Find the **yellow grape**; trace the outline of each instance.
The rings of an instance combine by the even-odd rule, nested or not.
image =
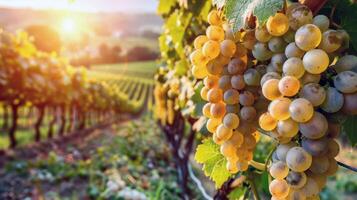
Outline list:
[[[255,108],[252,106],[243,106],[240,111],[240,117],[243,119],[241,120],[252,121],[256,118],[257,113]]]
[[[306,200],[306,195],[300,190],[295,190],[291,188],[289,192],[289,194],[286,198],[286,200]]]
[[[223,70],[223,65],[218,63],[217,64],[217,59],[216,59],[209,61],[206,68],[208,73],[209,74],[215,76],[217,76],[221,74]]]
[[[271,116],[269,112],[265,112],[267,113],[262,114],[259,119],[259,124],[262,129],[266,131],[270,131],[276,128],[277,124],[277,120]]]
[[[211,90],[210,88],[207,94],[207,98],[209,102],[213,103],[217,103],[223,100],[223,91],[221,89],[217,88],[212,88]]]
[[[287,12],[287,13],[289,20],[290,27],[294,30],[296,30],[300,27],[306,24],[311,24],[313,20],[313,14],[310,9],[307,6],[299,4],[295,7],[291,8],[289,12]]]
[[[232,161],[228,160],[226,166],[227,170],[231,173],[234,174],[239,172],[239,170],[237,166],[237,162]]]
[[[232,143],[228,140],[224,142],[220,147],[220,151],[223,156],[228,157],[232,157],[236,155],[236,148],[233,143]]]
[[[303,172],[298,172],[290,171],[287,177],[286,178],[287,183],[289,184],[292,189],[300,189],[306,184],[307,178],[306,174]]]
[[[229,105],[236,104],[240,101],[239,100],[240,96],[238,91],[234,89],[229,89],[224,92],[224,102],[227,104],[231,104]]]
[[[267,42],[271,39],[272,35],[270,35],[270,34],[267,30],[265,26],[261,27],[257,27],[255,30],[255,35],[256,39],[260,42],[266,43]]]
[[[221,25],[222,21],[220,17],[219,12],[215,10],[213,10],[208,14],[207,19],[209,24],[212,25]]]
[[[241,171],[246,171],[247,170],[249,166],[247,161],[239,161],[237,164],[237,166],[240,172]]]
[[[245,136],[244,134],[244,138],[242,146],[243,147],[248,150],[252,150],[254,149],[256,145],[256,141],[254,136],[250,134],[246,134]]]
[[[197,37],[196,37],[194,41],[194,48],[197,50],[202,48],[204,44],[208,41],[208,37],[205,35],[201,35]]]
[[[232,57],[235,53],[236,49],[236,45],[235,45],[234,41],[227,39],[225,40],[223,40],[220,44],[220,51],[223,56],[228,57]]]
[[[243,134],[236,130],[234,132],[233,130],[233,134],[232,137],[228,140],[232,143],[237,147],[240,147],[243,143],[244,138]]]
[[[327,155],[329,158],[333,158],[337,156],[340,150],[340,147],[336,140],[332,139],[331,138],[328,142],[328,150]]]
[[[306,183],[302,189],[301,189],[304,194],[305,192],[306,197],[311,197],[315,195],[318,195],[319,191],[319,187],[315,180],[309,177],[307,177],[307,179]]]
[[[211,114],[210,111],[211,107],[211,103],[207,103],[203,106],[202,111],[203,115],[208,118],[211,118]]]
[[[217,137],[217,133],[215,132],[213,135],[213,140],[216,144],[220,145],[224,143],[224,139],[223,141],[222,139]]]
[[[207,28],[206,33],[207,37],[211,40],[214,40],[219,42],[224,40],[224,32],[223,28],[219,27],[221,26],[212,25]]]
[[[269,190],[273,197],[275,197],[279,199],[282,199],[288,196],[290,187],[289,186],[285,180],[274,179],[269,185]]]
[[[206,57],[212,60],[213,59],[217,57],[220,53],[220,45],[217,41],[211,40],[208,41],[203,45],[202,50],[202,54]]]
[[[227,113],[223,119],[223,124],[227,127],[231,129],[236,129],[239,125],[239,121],[240,121],[238,116],[236,114],[232,113],[228,113],[228,115]]]
[[[299,128],[298,123],[291,119],[287,119],[285,120],[280,120],[277,125],[277,129],[276,129],[279,135],[286,137],[292,138],[293,137],[298,134]]]
[[[218,82],[219,78],[218,76],[208,75],[205,79],[204,77],[204,82],[203,80],[205,87],[206,87],[210,89],[218,86]]]
[[[194,65],[191,70],[192,70],[192,73],[194,77],[198,79],[202,79],[208,75],[208,72],[205,66],[199,66]]]
[[[276,99],[271,102],[268,107],[268,110],[270,114],[274,119],[279,120],[285,120],[289,118],[290,116],[289,109],[290,103],[291,105],[291,100],[287,98],[282,97],[277,99]]]
[[[211,105],[211,107],[210,111],[213,118],[223,118],[223,116],[224,116],[226,112],[226,108],[224,103],[220,102],[219,103],[215,103]]]
[[[227,141],[233,134],[233,130],[229,128],[228,128],[222,124],[220,124],[217,128],[216,132],[217,136],[217,138],[223,140],[223,141]]]
[[[201,49],[198,49],[194,51],[190,54],[190,59],[191,63],[195,66],[204,66],[206,65],[208,61],[207,57],[204,56]]]
[[[306,24],[298,29],[295,35],[295,42],[297,46],[301,49],[305,51],[308,51],[313,49],[317,47],[320,43],[322,35],[321,32],[317,26],[312,24]]]
[[[331,53],[337,50],[341,47],[342,42],[342,38],[340,33],[338,31],[334,30],[329,30],[325,32],[324,32],[322,36],[322,40],[319,46],[319,48],[323,50],[328,53]]]
[[[289,108],[290,115],[293,120],[301,123],[306,122],[311,119],[314,113],[314,109],[312,104],[307,100],[303,98],[300,98],[293,100],[290,105]]]
[[[206,124],[206,127],[209,132],[214,133],[215,133],[217,128],[221,123],[221,119],[217,118],[212,118],[208,120]]]
[[[292,147],[288,152],[286,156],[286,162],[289,168],[294,171],[297,172],[301,172],[305,171],[311,166],[312,162],[312,156],[301,147]]]
[[[279,84],[279,80],[277,79],[270,79],[265,82],[262,87],[262,92],[265,98],[269,99],[267,100],[273,100],[282,97],[281,91],[280,93],[278,86]]]
[[[283,179],[288,176],[289,170],[289,169],[285,163],[286,162],[279,161],[272,164],[269,170],[270,175],[275,179]]]
[[[208,92],[210,89],[209,88],[205,86],[205,87],[202,88],[200,92],[201,98],[206,101],[208,101],[207,94],[208,96]]]
[[[300,88],[300,83],[298,79],[296,77],[292,76],[284,76],[279,82],[278,86],[280,91],[282,95],[291,97],[297,94]]]
[[[303,63],[301,59],[296,57],[292,57],[290,58],[284,62],[283,67],[283,71],[284,75],[289,76],[293,76],[297,78],[297,79],[301,78],[304,74],[305,73],[305,69]]]
[[[329,64],[329,58],[326,52],[320,49],[314,49],[309,51],[304,55],[303,59],[303,63],[306,71],[312,74],[320,74],[326,70]]]
[[[339,167],[336,160],[334,158],[330,158],[329,161],[329,167],[327,171],[324,173],[328,176],[330,176],[335,175]]]
[[[273,16],[269,17],[269,18],[266,24],[266,27],[269,33],[274,36],[281,36],[285,34],[289,29],[289,20],[287,16],[285,14],[281,13],[277,13]]]

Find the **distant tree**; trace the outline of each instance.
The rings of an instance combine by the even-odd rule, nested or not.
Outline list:
[[[61,47],[61,40],[59,35],[58,32],[49,26],[45,25],[32,25],[28,27],[27,26],[26,30],[30,36],[34,37],[34,43],[37,48],[42,51],[47,52],[59,52],[59,51]]]
[[[136,46],[134,47],[128,51],[126,57],[128,61],[139,61],[150,60],[154,60],[158,58],[158,53],[151,50],[147,47],[140,46]]]

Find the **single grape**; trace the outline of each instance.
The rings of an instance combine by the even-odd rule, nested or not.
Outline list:
[[[292,57],[290,58],[284,62],[282,69],[284,75],[289,76],[293,76],[298,79],[302,77],[304,75],[305,71],[303,63],[301,59],[296,57]]]
[[[202,87],[201,92],[200,90],[200,95],[203,100],[208,101],[208,91],[211,90],[207,87]]]
[[[223,75],[225,76],[221,76],[219,80],[219,87],[220,89],[225,91],[226,90],[230,89],[231,87],[231,76],[227,75]]]
[[[272,56],[273,53],[268,49],[268,45],[267,44],[258,42],[258,43],[255,44],[252,50],[252,53],[255,58],[260,61],[264,61],[269,60]]]
[[[216,132],[213,134],[213,138],[212,138],[214,142],[218,145],[222,145],[224,142],[225,141],[217,137],[217,133]]]
[[[266,24],[266,27],[269,33],[274,36],[281,36],[285,34],[289,29],[289,20],[287,16],[285,14],[281,13],[277,13],[273,16],[270,16]]]
[[[281,75],[276,72],[266,72],[268,73],[264,74],[262,78],[261,77],[260,85],[263,86],[265,82],[271,79],[281,79]]]
[[[246,134],[245,136],[244,134],[244,138],[243,142],[242,147],[246,148],[248,150],[252,150],[254,149],[256,145],[256,141],[254,136],[250,134]]]
[[[202,79],[208,75],[208,72],[205,66],[197,65],[198,66],[194,65],[191,70],[193,76],[198,79]]]
[[[226,169],[232,174],[238,173],[239,171],[238,166],[237,168],[237,164],[236,162],[228,161],[227,161],[226,165]]]
[[[210,88],[207,94],[207,98],[209,102],[213,103],[217,103],[221,101],[222,101],[223,97],[223,91],[221,89],[217,88],[212,88],[211,90]]]
[[[340,57],[336,63],[333,68],[339,73],[345,71],[352,71],[357,68],[357,56],[353,55],[347,55]]]
[[[286,177],[287,184],[288,183],[292,189],[300,189],[306,184],[307,178],[306,174],[303,172],[299,172],[291,171],[287,174],[289,175]]]
[[[262,76],[268,72],[266,71],[267,65],[261,64],[256,66],[255,65],[255,69],[259,72],[259,74]]]
[[[220,46],[219,42],[213,40],[209,40],[203,45],[202,49],[202,53],[203,55],[211,60],[217,57],[220,53]]]
[[[315,195],[318,195],[319,191],[319,187],[315,180],[309,177],[308,176],[305,186],[301,189],[304,194],[305,192],[306,197],[311,197]]]
[[[324,88],[318,84],[316,83],[311,83],[304,85],[299,94],[300,98],[304,98],[311,102],[314,107],[321,105],[325,100],[326,98],[326,92]]]
[[[249,86],[259,86],[261,77],[260,73],[256,70],[252,68],[249,69],[245,71],[243,76],[244,78],[245,83]]]
[[[303,76],[300,79],[301,86],[302,85],[304,85],[308,83],[319,83],[321,78],[321,75],[319,74],[311,74],[307,72],[305,72]]]
[[[238,166],[239,171],[246,171],[248,168],[249,167],[248,162],[241,162],[241,161],[237,163],[237,168]]]
[[[337,50],[341,47],[342,42],[342,38],[338,31],[334,30],[329,30],[323,33],[321,42],[319,46],[319,48],[323,50],[328,53],[331,53]]]
[[[228,113],[228,115],[227,113],[223,119],[223,124],[227,127],[231,129],[235,129],[238,128],[239,124],[239,118],[236,114],[232,113]]]
[[[336,160],[332,158],[330,158],[329,161],[329,167],[327,171],[326,170],[325,175],[330,176],[331,176],[335,175],[338,169],[339,168]]]
[[[292,148],[298,146],[295,143],[291,142],[284,144],[279,144],[276,150],[277,157],[280,161],[284,161],[284,162],[286,161],[286,157],[289,150]]]
[[[238,91],[234,89],[229,89],[224,92],[224,102],[227,104],[237,104],[239,101],[240,96]]]
[[[341,125],[339,123],[328,121],[328,129],[327,134],[326,134],[328,138],[336,138],[340,135],[341,131]]]
[[[217,136],[217,138],[223,140],[223,141],[227,141],[233,134],[233,130],[227,127],[222,124],[220,124],[217,128],[216,132]]]
[[[269,105],[268,110],[272,117],[276,119],[277,120],[285,120],[289,118],[290,116],[289,109],[290,103],[291,105],[291,100],[287,98],[282,97],[272,101]]]
[[[215,60],[211,60],[210,63],[209,61],[206,67],[208,74],[212,75],[217,76],[221,74],[223,70],[223,65],[217,63],[216,58]]]
[[[219,86],[218,85],[219,77],[217,76],[209,75],[205,78],[204,79],[204,84],[206,87],[211,89],[211,88]]]
[[[289,171],[289,169],[285,163],[286,162],[279,161],[277,162],[272,164],[272,165],[269,170],[270,175],[275,179],[283,179],[288,175]]]
[[[239,99],[239,103],[243,106],[252,106],[254,103],[254,96],[251,92],[247,91],[244,91],[244,92],[240,94]]]
[[[210,119],[209,118],[206,124],[206,127],[209,132],[211,133],[215,133],[217,128],[221,123],[221,119],[213,118]]]
[[[279,82],[278,88],[282,95],[291,97],[297,94],[300,88],[300,83],[298,79],[296,77],[292,76],[284,76]]]
[[[207,34],[208,39],[217,41],[219,42],[224,40],[224,31],[220,26],[212,25],[208,27],[206,31],[206,36]]]
[[[329,139],[328,142],[327,147],[328,151],[327,152],[327,156],[330,158],[335,158],[338,154],[340,150],[340,147],[337,141],[333,139]]]
[[[255,108],[251,106],[245,106],[241,108],[240,112],[240,116],[242,120],[250,121],[254,120],[257,114]]]
[[[306,53],[303,58],[303,63],[306,71],[307,71],[312,74],[320,74],[326,70],[329,64],[329,58],[327,54],[322,50],[318,49],[314,49],[307,52]]]
[[[326,91],[326,97],[324,101],[321,106],[320,106],[323,111],[330,113],[334,113],[340,110],[342,107],[344,103],[344,96],[334,88],[333,87],[329,87]]]
[[[322,35],[321,32],[318,27],[312,24],[306,24],[298,29],[295,35],[295,42],[297,46],[301,49],[305,51],[308,51],[313,49],[317,47],[320,43]]]
[[[233,57],[237,58],[241,58],[246,56],[247,54],[247,49],[240,43],[236,43],[236,49],[235,53]]]
[[[222,20],[221,19],[218,11],[214,10],[213,10],[208,14],[207,18],[208,22],[210,25],[214,25],[218,26],[222,24]]]
[[[220,51],[222,55],[228,57],[232,57],[235,53],[236,49],[236,45],[235,45],[234,41],[230,40],[226,40],[228,39],[224,40],[220,43]]]
[[[255,30],[255,35],[256,39],[260,42],[264,42],[262,43],[268,42],[271,38],[272,37],[267,30],[265,26],[261,27],[257,27]]]
[[[305,52],[298,47],[297,46],[295,42],[292,42],[288,44],[285,49],[285,54],[287,58],[291,58],[294,57],[298,58],[302,58]]]
[[[353,93],[357,92],[357,73],[356,73],[352,71],[344,71],[335,76],[333,80],[335,88],[341,92],[344,93]]]
[[[330,21],[325,15],[318,15],[313,18],[313,24],[314,24],[320,28],[321,32],[325,32],[329,27]]]
[[[276,128],[277,124],[277,120],[271,116],[269,112],[267,112],[263,114],[259,117],[259,125],[263,130],[267,131],[271,131]]]
[[[299,98],[294,100],[293,100],[290,105],[289,110],[291,117],[294,121],[299,122],[301,123],[306,122],[311,119],[314,113],[314,110],[312,104],[307,100],[303,98]]]
[[[273,196],[281,199],[287,197],[289,193],[289,188],[290,188],[286,181],[284,180],[274,179],[269,185],[269,190],[272,195]]]
[[[207,103],[203,106],[202,111],[203,115],[208,118],[211,118],[210,110],[211,108],[211,103]]]
[[[311,166],[312,160],[312,156],[303,149],[304,148],[298,147],[292,147],[288,152],[286,156],[286,162],[289,168],[294,171],[298,172],[302,172],[306,170]]]
[[[241,146],[243,143],[244,138],[243,134],[236,130],[234,130],[233,133],[232,137],[229,140],[230,142],[234,144],[236,148]]]
[[[224,142],[220,147],[220,151],[223,156],[227,157],[231,157],[235,156],[236,152],[236,148],[233,143],[232,143],[228,140]]]
[[[312,163],[309,169],[312,172],[316,174],[321,174],[327,171],[329,167],[329,159],[327,157],[321,156],[316,156],[312,158]]]
[[[198,49],[194,51],[190,54],[190,59],[191,63],[195,66],[205,66],[207,64],[208,60],[208,58],[204,56],[201,49]]]
[[[239,113],[240,109],[240,105],[239,104],[236,104],[232,105],[226,105],[226,112],[229,113]]]
[[[289,29],[283,36],[284,41],[288,43],[294,42],[295,38],[295,31],[291,29]]]
[[[235,75],[236,74],[243,74],[247,67],[247,63],[242,59],[238,58],[235,58],[231,60],[228,65],[228,70],[229,74]]]
[[[283,70],[283,65],[287,58],[286,57],[283,53],[279,53],[281,54],[276,54],[272,56],[271,60],[271,64],[277,72],[282,72]]]
[[[299,130],[298,123],[291,119],[288,119],[284,120],[280,120],[277,124],[277,126],[276,131],[277,131],[279,135],[286,137],[292,138],[293,137],[297,134]]]
[[[312,171],[307,171],[307,173],[306,173],[308,177],[313,179],[317,184],[319,188],[320,192],[326,185],[327,181],[327,177],[324,172],[324,174],[317,174],[310,172]]]
[[[273,37],[273,39],[272,37],[268,43],[269,50],[270,50],[274,53],[283,53],[287,45],[288,45],[283,38],[279,37]]]
[[[203,35],[200,35],[196,37],[194,41],[194,48],[197,50],[202,48],[203,46],[208,40],[207,36]]]
[[[280,92],[278,87],[279,83],[279,80],[277,79],[270,79],[265,82],[262,87],[262,92],[265,98],[267,98],[269,100],[273,100],[278,98],[283,96],[282,95],[281,92]]]
[[[312,139],[317,139],[322,137],[326,134],[328,126],[328,124],[327,120],[325,116],[318,112],[315,112],[312,117],[311,119],[306,122],[302,123],[299,124],[299,129],[302,134],[307,138]]]
[[[344,101],[342,109],[343,113],[347,114],[348,115],[357,115],[357,93],[353,93],[351,94],[344,94]]]
[[[213,118],[223,118],[223,116],[224,116],[226,112],[226,108],[224,103],[220,102],[219,103],[215,103],[211,105],[211,107],[210,112]]]
[[[244,77],[241,75],[235,75],[233,76],[232,76],[231,80],[231,84],[232,88],[239,90],[241,90],[245,88],[245,86]]]
[[[307,139],[307,138],[302,140],[302,147],[309,153],[313,156],[319,156],[324,154],[325,152],[326,154],[326,149],[328,144],[328,140],[327,139],[323,137],[324,138],[316,139]]]
[[[313,15],[311,11],[308,7],[303,5],[299,5],[292,9],[288,14],[289,24],[291,29],[292,28],[293,30],[297,30],[304,25],[312,23],[313,19]]]

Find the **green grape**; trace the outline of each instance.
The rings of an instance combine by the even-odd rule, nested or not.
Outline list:
[[[281,79],[281,75],[275,72],[268,72],[262,76],[260,83],[261,86],[263,86],[265,82],[271,79]]]
[[[283,38],[279,37],[273,37],[273,39],[272,37],[268,43],[269,50],[273,52],[274,53],[283,53],[287,45],[287,44]]]
[[[268,110],[272,117],[276,119],[277,120],[285,120],[289,118],[290,116],[289,109],[290,103],[291,105],[291,100],[287,98],[282,97],[272,101],[269,105]]]
[[[217,138],[221,140],[226,141],[233,135],[233,130],[227,127],[222,124],[221,124],[217,127],[216,134]]]
[[[266,24],[266,27],[269,33],[273,36],[281,36],[285,34],[289,29],[289,20],[287,16],[285,14],[281,13],[277,13],[273,16],[270,16]]]
[[[265,82],[262,87],[262,92],[265,98],[269,99],[267,100],[273,100],[282,97],[281,91],[280,93],[278,86],[279,84],[279,80],[277,79],[270,79]]]
[[[277,157],[280,161],[284,161],[284,162],[286,161],[286,157],[289,150],[292,148],[298,146],[295,143],[291,142],[284,144],[279,144],[276,150]]]
[[[223,75],[225,76],[220,77],[219,82],[219,88],[225,91],[226,90],[230,89],[232,87],[230,81],[231,83],[231,76],[227,75]]]
[[[295,38],[295,31],[294,31],[291,29],[289,29],[283,36],[284,41],[288,43],[294,42]]]
[[[338,31],[334,30],[329,30],[323,33],[321,42],[319,46],[319,48],[323,50],[328,53],[331,53],[337,50],[341,47],[342,42],[342,38],[339,33]]]
[[[260,73],[256,70],[252,68],[249,69],[244,72],[243,78],[244,76],[244,82],[247,84],[245,85],[252,86],[259,86],[261,77]]]
[[[299,129],[302,134],[307,138],[312,139],[317,139],[322,137],[326,134],[328,126],[328,123],[326,118],[325,117],[325,116],[318,112],[315,112],[312,117],[311,119],[306,122],[302,123],[299,124]]]
[[[312,163],[309,169],[312,172],[316,174],[321,174],[327,171],[329,167],[329,159],[327,157],[321,156],[316,156],[312,158]]]
[[[236,45],[235,45],[234,41],[230,40],[226,40],[228,39],[224,40],[220,43],[220,51],[222,55],[228,57],[232,57],[235,53],[236,49]]]
[[[300,88],[300,83],[298,79],[296,77],[292,76],[284,76],[279,82],[278,88],[282,95],[290,97],[296,95],[298,92]]]
[[[281,54],[276,54],[272,56],[271,61],[271,63],[270,63],[277,72],[282,72],[283,68],[283,65],[287,58],[286,58],[284,54],[280,53]]]
[[[247,63],[241,59],[239,58],[235,58],[231,60],[228,65],[228,70],[229,74],[233,75],[238,74],[243,74],[247,67]]]
[[[244,77],[241,75],[235,75],[233,76],[232,76],[231,80],[231,84],[232,88],[239,90],[241,90],[245,88],[245,86]]]
[[[236,104],[232,105],[226,105],[226,112],[229,113],[239,113],[240,109],[240,105],[239,104]]]
[[[326,92],[324,88],[318,84],[316,83],[309,83],[305,85],[304,86],[299,93],[299,97],[304,98],[311,102],[314,107],[321,105],[325,100],[326,98]]]
[[[221,89],[217,88],[212,88],[211,90],[210,88],[207,94],[207,98],[209,102],[213,103],[217,103],[221,101],[222,101],[223,97],[223,91]]]
[[[303,76],[300,79],[301,86],[302,85],[304,85],[308,83],[319,83],[321,78],[321,75],[319,74],[311,74],[307,72],[305,72]]]
[[[289,188],[290,188],[286,181],[284,180],[274,179],[269,185],[269,190],[272,195],[272,196],[277,198],[282,199],[288,196],[289,192]]]
[[[353,93],[357,92],[357,73],[356,73],[352,71],[344,71],[336,75],[333,80],[335,88],[339,91],[343,93]]]
[[[238,128],[239,124],[239,118],[236,114],[232,113],[228,113],[228,115],[227,113],[223,119],[223,123],[227,128],[234,129]]]
[[[321,109],[328,113],[334,113],[340,110],[342,107],[344,103],[344,96],[334,88],[333,87],[329,87],[326,91],[326,96],[323,103],[320,105]]]
[[[312,23],[313,19],[313,15],[311,11],[308,7],[303,5],[299,5],[291,10],[288,15],[290,27],[291,28],[294,30],[297,30],[304,25]]]
[[[254,120],[257,114],[255,108],[251,106],[245,106],[241,108],[240,112],[240,116],[242,120],[250,121]]]
[[[211,108],[211,103],[207,103],[203,106],[202,111],[203,115],[208,118],[211,118],[210,110]]]
[[[252,106],[254,103],[254,96],[251,92],[247,91],[245,91],[239,95],[239,103],[243,106]]]
[[[309,153],[313,156],[318,156],[322,155],[326,152],[327,144],[328,146],[328,141],[325,137],[318,139],[308,139],[306,138],[302,140],[302,147]]]
[[[265,26],[261,27],[257,27],[255,30],[255,36],[258,41],[261,42],[265,43],[269,41],[271,38],[272,37],[267,30]]]
[[[298,47],[297,46],[295,42],[292,42],[288,44],[285,49],[285,54],[287,58],[291,58],[294,57],[298,58],[302,58],[305,52],[305,51],[302,50]]]
[[[292,189],[300,189],[306,184],[307,178],[306,174],[304,172],[300,172],[290,171],[287,177],[286,178],[287,183],[289,184]]]
[[[329,27],[330,23],[330,20],[324,15],[318,15],[313,18],[313,24],[317,26],[318,26],[321,31],[321,32],[325,32]]]
[[[294,100],[293,100],[290,105],[289,107],[289,111],[292,119],[297,122],[304,123],[302,122],[306,122],[311,119],[314,113],[314,110],[312,104],[307,100],[303,98],[298,98]]]
[[[305,51],[308,51],[313,49],[317,47],[320,43],[322,36],[321,32],[318,27],[312,24],[306,24],[298,29],[295,35],[295,42],[297,46],[301,49]]]
[[[297,134],[299,130],[298,123],[291,119],[287,119],[285,120],[280,120],[277,124],[276,131],[277,131],[279,135],[286,137],[292,138],[293,137]]]
[[[255,58],[260,61],[264,61],[269,60],[272,56],[272,52],[268,49],[268,45],[267,44],[258,42],[258,43],[255,44],[252,50],[252,53]]]
[[[302,77],[304,75],[305,71],[303,63],[301,59],[296,57],[292,57],[290,58],[284,62],[283,66],[283,70],[284,75],[288,76],[292,76],[298,79]]]
[[[304,194],[305,192],[306,197],[311,197],[319,194],[319,190],[320,192],[319,187],[315,180],[309,177],[307,177],[307,180],[305,186],[301,189]]]
[[[207,36],[203,35],[199,35],[201,36],[196,37],[194,41],[194,48],[197,50],[202,48],[203,46],[208,40]]]
[[[354,94],[344,94],[344,101],[342,109],[343,113],[344,113],[348,115],[357,115],[357,103],[356,105],[357,99],[357,93],[352,93]]]
[[[220,52],[220,44],[216,41],[212,40],[208,40],[203,46],[202,49],[202,53],[203,55],[211,60],[219,56]]]
[[[229,89],[224,92],[224,102],[227,104],[237,104],[239,102],[240,96],[238,91],[234,89]]]
[[[223,116],[224,116],[226,112],[226,108],[224,103],[220,102],[219,103],[215,103],[211,105],[211,107],[210,112],[213,118],[223,118]]]
[[[353,55],[345,55],[341,57],[340,57],[336,63],[333,67],[338,73],[345,71],[352,71],[357,68],[357,56]]]
[[[281,161],[279,161],[274,163],[273,163],[269,170],[270,175],[275,179],[283,179],[288,175],[289,171],[289,169],[285,163]]]
[[[224,40],[224,31],[220,26],[212,25],[208,27],[206,31],[206,36],[207,34],[208,39],[217,41],[219,42]]]
[[[263,130],[267,131],[271,131],[276,128],[277,124],[277,120],[273,117],[271,116],[269,112],[265,112],[267,113],[263,113],[259,118],[259,125]]]
[[[311,166],[312,160],[312,156],[303,149],[304,148],[298,147],[292,147],[288,152],[286,156],[286,162],[289,168],[294,171],[298,172],[302,172],[306,170]]]

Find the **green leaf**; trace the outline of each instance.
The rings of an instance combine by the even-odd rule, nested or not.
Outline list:
[[[357,51],[357,31],[356,27],[357,21],[357,4],[351,2],[347,0],[343,0],[345,1],[338,2],[336,9],[336,14],[334,15],[338,14],[341,19],[341,23],[340,25],[346,30],[350,37],[350,41],[354,49]]]
[[[192,116],[197,117],[202,116],[202,110],[204,106],[206,103],[201,97],[200,92],[203,87],[203,86],[202,82],[200,82],[196,85],[195,90],[195,92],[193,96],[191,98],[195,106],[194,110],[193,111]]]
[[[228,199],[231,200],[239,200],[244,198],[244,195],[247,189],[246,187],[238,187],[236,188],[228,194]]]
[[[231,0],[227,0],[226,7],[226,15],[229,22],[232,23],[233,31],[237,31],[245,27],[248,19],[252,15],[256,16],[260,26],[261,25],[264,24],[270,16],[275,15],[275,13],[283,8],[284,4],[284,0]]]
[[[220,149],[219,145],[215,144],[211,138],[203,141],[203,143],[199,145],[198,146],[196,150],[195,156],[195,160],[199,163],[203,164],[203,168],[202,168],[206,176],[207,176],[212,180],[215,182],[216,189],[217,188],[218,188],[229,178],[231,174],[229,172],[226,168],[226,164],[227,162],[223,155],[220,153]]]
[[[219,9],[223,7],[226,3],[226,0],[212,0],[212,4],[214,5]]]
[[[350,142],[353,147],[357,144],[357,116],[349,116],[346,121],[342,124],[342,130],[348,138]]]
[[[157,10],[157,13],[163,15],[163,14],[167,14],[171,9],[177,2],[177,0],[160,0],[159,3]]]

